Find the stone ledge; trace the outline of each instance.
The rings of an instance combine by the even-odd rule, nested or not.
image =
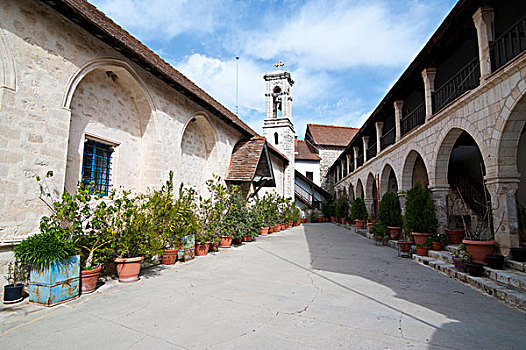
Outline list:
[[[516,307],[526,312],[526,293],[523,292],[512,287],[502,285],[498,282],[485,277],[474,277],[466,273],[457,271],[453,265],[440,260],[425,256],[419,256],[414,253],[413,259],[420,263],[431,267],[442,272],[447,275],[462,282],[466,283],[475,288],[491,296],[493,296],[509,305]]]
[[[511,268],[512,269],[522,272],[526,272],[526,262],[520,262],[512,260],[507,260],[506,262],[506,266]]]

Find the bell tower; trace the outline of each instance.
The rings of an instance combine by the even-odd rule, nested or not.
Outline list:
[[[294,184],[295,136],[295,132],[292,120],[292,100],[291,89],[294,83],[288,70],[282,72],[281,68],[284,64],[279,60],[275,65],[277,70],[271,73],[265,73],[264,78],[266,82],[266,116],[263,127],[263,132],[268,142],[281,152],[289,159],[289,163],[286,167],[284,173],[283,195],[286,197],[294,198]]]

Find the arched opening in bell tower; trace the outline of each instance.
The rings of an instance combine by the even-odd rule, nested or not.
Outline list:
[[[281,88],[277,85],[273,90],[273,117],[276,118],[281,118],[282,114],[282,101]]]

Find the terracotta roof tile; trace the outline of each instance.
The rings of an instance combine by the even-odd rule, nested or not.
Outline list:
[[[324,146],[334,146],[343,147],[347,146],[359,129],[350,127],[328,125],[312,124],[307,124],[307,132],[311,132],[310,133],[313,139],[316,144]]]
[[[314,147],[309,141],[303,140],[298,140],[296,139],[295,149],[296,153],[295,158],[297,160],[321,160],[321,159],[316,152],[315,148]]]

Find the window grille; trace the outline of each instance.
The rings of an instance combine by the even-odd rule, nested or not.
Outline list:
[[[91,193],[94,194],[100,194],[106,196],[108,195],[110,180],[110,171],[111,157],[113,150],[112,146],[91,140],[86,140],[84,147],[82,170],[82,182],[86,185],[92,184]]]

